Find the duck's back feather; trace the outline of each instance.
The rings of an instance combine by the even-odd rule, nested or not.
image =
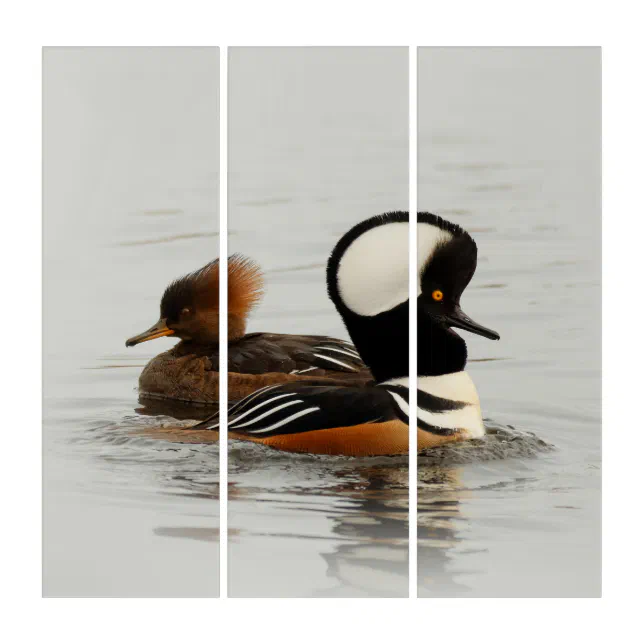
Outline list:
[[[267,333],[254,333],[246,335],[237,342],[230,344],[228,348],[228,368],[230,372],[239,373],[258,374],[272,372],[318,375],[329,371],[329,375],[369,373],[355,349],[350,343],[325,336],[288,335]]]

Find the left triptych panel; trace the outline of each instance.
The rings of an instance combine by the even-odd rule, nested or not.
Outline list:
[[[216,409],[217,335],[208,335],[217,325],[215,270],[198,271],[218,257],[219,109],[219,50],[212,48],[46,48],[43,57],[43,590],[44,596],[217,596],[219,592],[218,526],[219,506],[218,444],[177,432]],[[214,303],[207,311],[195,311],[195,301]]]

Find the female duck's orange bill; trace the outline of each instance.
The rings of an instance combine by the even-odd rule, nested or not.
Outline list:
[[[127,340],[126,343],[126,347],[130,347],[146,341],[152,340],[157,338],[174,334],[174,331],[167,326],[165,318],[162,318],[148,330]]]

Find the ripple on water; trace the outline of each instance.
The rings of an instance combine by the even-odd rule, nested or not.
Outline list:
[[[110,479],[115,485],[125,481],[129,486],[146,485],[150,476],[159,483],[165,493],[179,489],[191,495],[207,493],[210,498],[218,497],[219,475],[218,471],[219,451],[217,443],[207,443],[195,444],[179,433],[194,422],[184,423],[167,416],[153,417],[126,415],[119,420],[96,423],[79,434],[70,443],[67,453],[70,458],[78,451],[91,454],[98,469],[109,473]]]
[[[207,466],[213,472],[218,471],[218,453],[217,434],[210,431],[206,437],[212,436],[213,440],[207,441],[201,432],[196,436],[188,432],[193,421],[179,421],[167,416],[152,417],[127,416],[120,422],[98,423],[74,441],[110,445],[109,451],[101,450],[103,458],[110,461],[175,462],[200,455],[200,470]],[[486,434],[484,438],[425,450],[419,454],[418,467],[442,465],[446,466],[515,458],[534,458],[540,454],[554,450],[554,446],[532,432],[518,429],[488,420],[486,424]],[[234,440],[229,442],[228,456],[231,472],[246,470],[260,465],[264,468],[288,466],[295,469],[310,467],[315,464],[330,468],[343,467],[350,463],[357,467],[379,465],[406,468],[408,464],[408,456],[355,457],[303,454],[284,452],[258,444]]]
[[[514,458],[533,458],[544,452],[554,451],[554,446],[533,433],[528,431],[518,430],[511,426],[498,424],[488,420],[486,424],[486,434],[482,439],[450,444],[441,447],[424,450],[419,456],[419,466],[448,465],[454,465]]]

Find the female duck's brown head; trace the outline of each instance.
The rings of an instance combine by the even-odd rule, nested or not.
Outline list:
[[[183,340],[205,345],[217,344],[219,339],[219,260],[216,259],[200,269],[174,281],[166,288],[161,300],[159,321],[148,330],[127,340],[126,347],[164,336],[175,336]],[[237,340],[245,334],[247,316],[263,295],[263,278],[260,268],[252,260],[236,253],[228,259],[228,335],[229,341]]]

